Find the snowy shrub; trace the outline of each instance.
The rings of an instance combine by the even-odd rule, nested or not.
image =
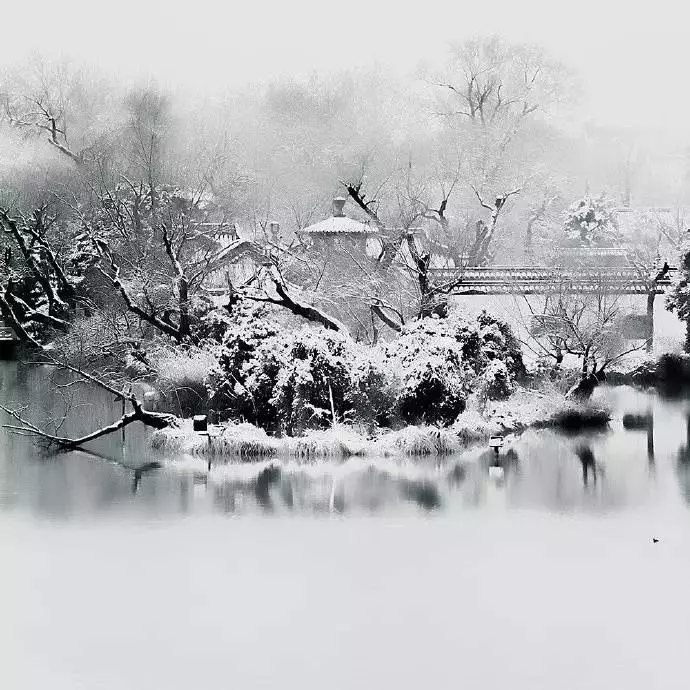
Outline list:
[[[468,378],[454,360],[453,356],[450,352],[448,359],[438,355],[428,356],[406,369],[401,390],[397,402],[397,410],[403,420],[408,423],[449,424],[465,409]]]
[[[275,411],[270,402],[273,392],[272,384],[279,370],[280,343],[272,340],[280,331],[267,309],[262,307],[244,306],[237,310],[226,330],[221,350],[216,363],[209,371],[206,381],[210,396],[211,405],[215,410],[232,412],[232,416],[249,420],[265,428],[272,428],[275,422]]]
[[[200,315],[196,330],[199,341],[210,341],[216,343],[222,343],[233,322],[232,317],[225,308],[213,308],[201,316]]]
[[[526,372],[520,344],[508,324],[495,318],[483,310],[476,320],[480,328],[480,353],[477,359],[481,364],[480,369],[491,361],[498,360],[502,361],[505,365],[511,378],[518,378],[524,376]]]
[[[424,318],[405,326],[397,339],[385,346],[385,354],[393,368],[399,371],[402,384],[396,403],[397,413],[407,423],[449,424],[464,410],[466,397],[469,392],[469,383],[473,373],[468,367],[462,351],[463,342],[455,337],[456,324],[448,319]]]
[[[465,444],[469,444],[488,440],[491,436],[500,432],[501,430],[499,426],[488,422],[476,409],[466,409],[454,422],[452,426],[452,432]]]
[[[408,455],[440,455],[458,452],[462,447],[461,441],[453,431],[441,429],[435,426],[407,426],[398,430],[385,433],[375,442],[374,449],[378,454],[385,456],[401,453]]]
[[[271,431],[281,431],[290,435],[301,434],[308,428],[323,429],[343,421],[366,425],[369,429],[419,423],[450,425],[465,408],[467,396],[480,386],[487,396],[498,398],[510,394],[514,378],[525,372],[519,345],[508,327],[485,313],[474,321],[458,316],[442,319],[432,317],[409,322],[394,341],[372,348],[359,344],[337,332],[310,327],[290,331],[280,328],[260,311],[246,311],[228,327],[218,361],[207,378],[213,407],[236,419],[244,419]]]
[[[307,329],[295,332],[287,345],[286,355],[276,380],[271,401],[279,417],[281,428],[290,435],[300,434],[310,427],[326,427],[336,422],[347,410],[350,385],[350,370],[352,359],[350,350],[355,344],[335,332]]]
[[[310,328],[284,333],[265,320],[246,319],[229,329],[217,364],[209,374],[208,381],[214,406],[236,418],[243,418],[272,431],[283,431],[291,435],[304,432],[306,428],[325,428],[334,422],[333,411],[338,421],[350,416],[356,400],[373,409],[383,405],[375,396],[376,371],[355,366],[364,349],[336,332]],[[357,385],[353,384],[351,370],[359,374]]]
[[[405,326],[399,338],[385,347],[385,352],[392,368],[399,372],[402,383],[396,406],[400,416],[405,422],[450,424],[465,408],[467,397],[476,386],[487,386],[489,379],[493,381],[492,394],[498,396],[511,389],[514,377],[524,374],[524,365],[519,344],[507,325],[484,312],[475,321],[456,315],[444,319],[432,318],[422,319]],[[491,364],[495,375],[484,381],[481,377]],[[502,382],[494,381],[495,376],[502,378]]]
[[[348,398],[351,409],[347,415],[348,421],[360,423],[370,427],[388,427],[396,417],[396,409],[397,398],[401,384],[400,380],[379,349],[368,349],[360,346],[359,352],[352,365],[350,373],[350,387]]]

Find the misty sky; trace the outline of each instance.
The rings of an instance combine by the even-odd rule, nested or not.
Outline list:
[[[291,75],[378,63],[402,70],[414,70],[421,62],[443,58],[448,42],[473,35],[497,33],[509,39],[539,43],[577,70],[585,88],[582,108],[587,117],[602,122],[659,128],[685,137],[690,100],[687,68],[690,9],[676,0],[656,0],[639,10],[620,0],[579,0],[570,4],[553,0],[497,0],[471,3],[428,0],[412,4],[379,0],[357,3],[292,0],[288,2],[197,0],[121,0],[105,3],[92,0],[36,0],[3,6],[3,40],[0,44],[0,59],[7,63],[31,53],[69,56],[126,77],[142,79],[153,76],[165,85],[196,86],[204,90]]]

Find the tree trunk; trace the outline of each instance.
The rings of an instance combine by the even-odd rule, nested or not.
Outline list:
[[[15,333],[21,342],[29,344],[37,347],[41,347],[26,330],[23,325],[14,312],[11,305],[4,294],[0,293],[0,312],[7,326],[9,326]]]
[[[570,389],[566,395],[566,399],[573,399],[581,401],[588,400],[591,396],[595,389],[601,382],[605,380],[605,376],[603,371],[588,373],[584,373],[578,382]]]
[[[374,305],[370,307],[372,315],[374,315],[390,328],[396,332],[400,332],[403,325],[395,321],[386,314],[381,307],[377,305]],[[378,334],[375,323],[372,319],[372,326],[375,331],[375,341]]]
[[[188,290],[188,279],[184,274],[178,277],[177,285],[178,291],[179,317],[179,325],[178,329],[179,335],[182,338],[189,336],[190,334],[189,301]]]

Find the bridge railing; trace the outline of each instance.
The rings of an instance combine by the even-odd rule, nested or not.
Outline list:
[[[467,280],[539,280],[596,279],[609,280],[613,279],[630,280],[645,280],[644,272],[635,267],[603,267],[599,268],[545,267],[514,267],[494,266],[492,267],[448,268],[429,269],[430,273],[436,276],[451,279],[455,278]]]
[[[648,292],[652,290],[660,292],[663,286],[671,283],[668,274],[655,281],[653,268],[647,272],[634,266],[614,267],[523,267],[494,266],[490,267],[452,268],[429,269],[433,283],[458,283],[452,290],[458,293],[478,292],[495,293],[526,292],[545,292],[558,288],[573,292],[595,292],[601,290],[612,292],[636,294]]]

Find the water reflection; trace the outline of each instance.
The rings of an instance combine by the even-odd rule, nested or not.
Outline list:
[[[655,459],[654,434],[654,412],[652,406],[643,413],[639,413],[631,412],[624,414],[622,420],[623,428],[629,431],[639,430],[646,432],[646,446],[648,463],[651,471],[653,471]]]
[[[680,447],[678,451],[676,463],[676,472],[682,496],[687,504],[690,505],[690,413],[686,418],[686,435],[685,444]]]
[[[79,454],[5,464],[0,480],[3,507],[27,506],[44,514],[63,515],[112,509],[145,509],[163,513],[213,511],[229,514],[295,512],[352,514],[357,512],[374,513],[411,508],[422,512],[503,506],[565,510],[593,508],[613,510],[637,504],[648,489],[648,475],[639,471],[647,464],[644,446],[637,462],[627,456],[628,465],[596,446],[597,440],[563,440],[555,434],[525,434],[497,457],[492,450],[475,450],[453,457],[399,461],[388,458],[354,459],[339,463],[302,464],[278,460],[268,463],[215,465],[209,474],[203,461],[177,465],[153,459],[133,469]],[[690,501],[690,448],[684,445],[678,453],[677,474],[684,486],[686,499]],[[599,485],[604,474],[600,455],[612,465],[612,480]],[[597,505],[589,505],[585,497],[595,486]]]

